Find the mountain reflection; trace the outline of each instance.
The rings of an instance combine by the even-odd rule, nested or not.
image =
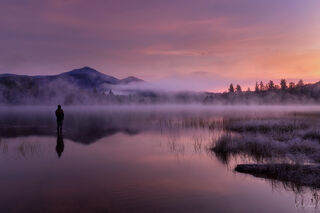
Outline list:
[[[315,212],[319,212],[320,190],[320,170],[319,166],[313,165],[302,165],[280,164],[239,164],[235,169],[237,172],[250,174],[255,177],[264,179],[266,181],[272,186],[272,189],[279,191],[283,190],[290,191],[294,193],[295,201],[295,207],[298,209],[314,208]]]
[[[135,135],[141,132],[153,130],[157,131],[161,131],[165,129],[177,130],[181,127],[190,128],[204,128],[213,123],[217,126],[221,118],[213,118],[214,121],[205,120],[206,114],[196,115],[189,117],[183,113],[158,112],[146,111],[148,112],[129,110],[130,111],[97,110],[89,110],[65,108],[65,115],[63,131],[63,135],[64,139],[69,139],[75,142],[85,144],[90,144],[95,142],[102,138],[111,136],[119,133],[123,133],[127,135]],[[0,137],[7,138],[12,138],[30,136],[56,136],[56,127],[54,110],[35,108],[27,109],[28,114],[22,109],[0,110]]]
[[[139,133],[139,131],[135,129],[124,128],[120,128],[110,127],[112,128],[105,127],[95,128],[94,130],[80,127],[82,126],[75,126],[73,129],[65,130],[64,137],[78,143],[86,144],[90,144],[95,142],[102,138],[110,136],[120,132],[125,134],[132,135]],[[0,130],[0,134],[2,138],[11,138],[31,136],[54,136],[55,132],[54,128],[46,127],[47,128],[41,127],[2,127]]]

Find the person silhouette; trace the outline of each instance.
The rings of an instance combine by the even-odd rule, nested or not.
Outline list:
[[[57,132],[57,138],[56,151],[57,153],[59,158],[60,158],[64,149],[64,145],[62,132]]]
[[[64,113],[61,107],[61,105],[59,105],[58,104],[57,109],[55,112],[56,117],[57,121],[57,130],[58,134],[61,133],[62,135],[62,128],[64,117]]]

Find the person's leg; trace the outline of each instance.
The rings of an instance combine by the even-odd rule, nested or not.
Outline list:
[[[62,132],[62,121],[57,121],[57,130],[59,134]]]

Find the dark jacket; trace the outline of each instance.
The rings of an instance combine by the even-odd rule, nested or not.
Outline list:
[[[62,121],[64,118],[64,113],[62,109],[57,109],[55,113],[56,115],[57,121]]]

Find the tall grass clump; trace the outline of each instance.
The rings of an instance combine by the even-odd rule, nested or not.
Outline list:
[[[219,138],[211,147],[212,151],[221,158],[222,154],[226,160],[231,156],[242,155],[253,159],[260,162],[260,161],[268,159],[282,159],[283,161],[320,163],[320,142],[319,144],[320,135],[318,131],[314,130],[316,126],[309,123],[303,120],[289,119],[279,120],[281,119],[260,119],[252,120],[231,120],[225,123],[226,134]]]

